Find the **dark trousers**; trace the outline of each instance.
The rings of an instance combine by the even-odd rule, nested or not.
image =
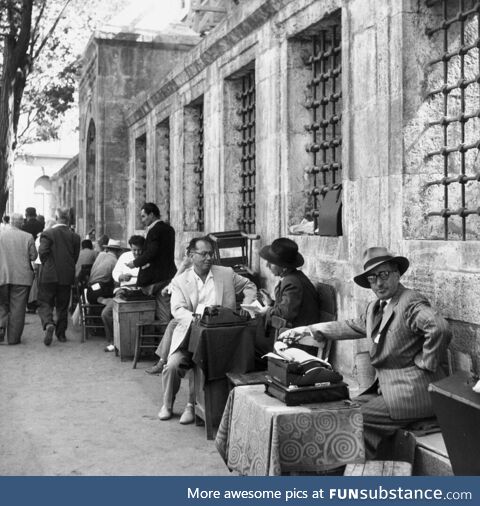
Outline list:
[[[397,430],[408,426],[417,419],[415,418],[395,420],[391,418],[383,396],[372,393],[368,393],[356,397],[353,401],[359,404],[363,416],[364,438],[365,444],[366,458],[371,460],[376,458],[378,448],[381,442],[393,436]]]
[[[9,344],[16,344],[20,343],[25,321],[25,310],[28,298],[29,286],[19,285],[8,284],[0,286],[0,327],[3,327],[7,335]]]
[[[92,284],[89,284],[87,291],[87,299],[90,304],[99,304],[98,299],[99,297],[106,298],[112,298],[113,296],[114,284],[113,279],[111,282],[103,283],[105,282],[98,283],[94,283],[93,286],[99,285],[99,289],[93,290]]]
[[[57,327],[55,331],[56,336],[64,336],[68,325],[68,309],[70,298],[70,293],[71,289],[70,285],[61,285],[57,283],[39,283],[38,297],[37,299],[39,304],[38,311],[44,330],[48,324],[53,324]],[[56,312],[56,323],[53,318],[53,313],[54,307]]]

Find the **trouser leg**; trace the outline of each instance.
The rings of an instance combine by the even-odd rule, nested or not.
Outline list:
[[[113,343],[113,299],[107,299],[105,305],[101,313],[101,316],[104,326],[106,337],[109,343]]]
[[[379,445],[384,440],[393,436],[398,429],[405,427],[417,419],[407,419],[395,420],[391,418],[383,396],[374,394],[364,394],[352,400],[359,403],[363,418],[364,436],[366,455],[366,459],[375,459]]]
[[[10,285],[6,284],[4,285],[0,285],[0,328],[3,329],[0,335],[0,340],[3,341],[4,339],[4,335],[8,326],[9,306],[10,302],[9,293]]]
[[[8,323],[8,329],[7,331],[9,344],[15,344],[20,343],[25,323],[25,314],[28,298],[30,287],[22,285],[10,285],[10,311]]]
[[[168,324],[171,319],[170,302],[170,296],[168,295],[162,296],[161,293],[162,289],[168,284],[168,281],[164,281],[156,283],[143,287],[142,286],[142,291],[146,294],[150,295],[155,297],[156,303],[155,318],[163,324]]]
[[[68,322],[68,310],[70,299],[70,285],[63,285],[57,284],[56,297],[55,303],[56,313],[56,329],[55,333],[57,337],[60,336],[64,336],[67,328]]]
[[[38,296],[37,300],[39,305],[38,310],[38,314],[40,317],[43,329],[45,330],[47,324],[54,324],[53,315],[53,310],[55,302],[56,292],[56,283],[40,283],[39,285]]]
[[[168,359],[162,373],[163,395],[163,403],[167,408],[171,408],[173,405],[173,401],[180,387],[181,380],[192,366],[191,353],[185,350],[176,350]]]
[[[177,320],[171,320],[168,325],[162,338],[155,352],[156,354],[162,361],[166,363],[168,358],[169,353],[172,340],[173,332],[178,324]]]

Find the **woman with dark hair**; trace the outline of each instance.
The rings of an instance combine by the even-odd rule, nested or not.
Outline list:
[[[317,292],[313,284],[302,271],[297,269],[304,264],[304,259],[298,250],[298,246],[293,240],[286,238],[279,238],[261,249],[260,256],[267,261],[267,266],[273,274],[281,279],[275,287],[274,299],[265,289],[261,290],[266,307],[258,312],[265,315],[265,339],[257,338],[257,352],[264,354],[272,350],[275,336],[271,323],[272,316],[277,316],[286,320],[287,324],[293,327],[309,325],[318,321],[319,313],[319,300]]]

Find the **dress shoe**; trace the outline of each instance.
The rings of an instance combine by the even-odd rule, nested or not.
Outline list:
[[[53,335],[55,329],[55,325],[53,324],[47,324],[46,327],[45,332],[44,343],[47,347],[48,346],[52,343]]]
[[[166,363],[162,360],[159,360],[159,362],[153,366],[149,368],[145,369],[145,372],[152,375],[157,375],[161,374],[164,368],[165,364]]]
[[[184,425],[193,423],[195,420],[194,408],[192,404],[187,404],[183,413],[180,418],[179,423]]]
[[[67,342],[66,336],[64,335],[59,335],[61,336],[57,336],[57,338],[59,342],[63,343]]]
[[[161,420],[167,420],[171,418],[172,416],[172,409],[167,408],[165,405],[163,405],[158,414],[158,418]]]

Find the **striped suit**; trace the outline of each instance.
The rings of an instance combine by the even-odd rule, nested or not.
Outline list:
[[[393,434],[397,428],[404,427],[413,421],[433,415],[432,406],[427,389],[428,384],[445,376],[441,364],[451,337],[448,325],[445,319],[432,308],[424,296],[399,284],[397,291],[385,308],[381,321],[375,321],[379,305],[379,300],[370,303],[362,317],[354,320],[316,324],[309,327],[317,341],[326,338],[335,340],[368,338],[373,340],[370,355],[371,363],[376,372],[376,381],[358,399],[362,404],[367,452],[367,457],[374,455],[376,448],[383,437]]]

